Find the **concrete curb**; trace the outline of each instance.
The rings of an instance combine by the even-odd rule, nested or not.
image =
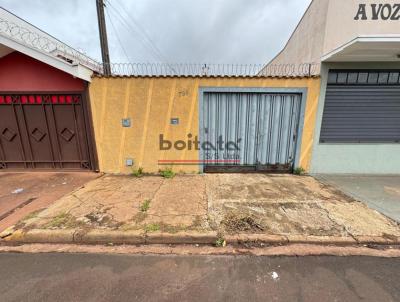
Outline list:
[[[37,243],[60,244],[122,244],[133,245],[156,244],[215,244],[217,239],[219,238],[217,232],[197,233],[192,232],[164,233],[160,232],[148,233],[141,231],[128,231],[92,230],[88,231],[82,230],[45,230],[36,229],[25,232],[18,229],[0,241],[10,243]],[[344,246],[372,244],[377,245],[395,245],[400,244],[400,237],[387,238],[383,237],[371,236],[342,237],[328,236],[281,235],[256,234],[240,234],[236,235],[227,235],[223,237],[228,244],[259,243],[270,245],[303,244],[328,245]]]
[[[217,241],[218,236],[217,232],[198,233],[184,232],[180,232],[172,234],[168,233],[154,232],[156,233],[146,233],[146,244],[213,244]]]
[[[239,244],[244,243],[253,243],[276,244],[310,244],[346,246],[351,245],[363,244],[367,243],[384,244],[395,244],[400,242],[395,240],[391,241],[387,239],[380,237],[361,237],[357,240],[350,236],[346,237],[330,236],[315,236],[293,235],[278,235],[256,234],[240,234],[238,235],[229,235],[224,237],[227,243]]]
[[[1,232],[0,233],[0,241],[3,238],[7,237],[11,235],[15,232],[14,227],[15,226],[10,226],[12,227],[9,227]]]
[[[358,244],[370,244],[383,245],[387,245],[400,244],[400,237],[394,237],[390,238],[378,236],[355,236],[355,240],[356,240]]]
[[[22,243],[73,243],[73,241],[75,230],[39,230],[31,230],[27,232],[22,231],[18,230],[14,232],[9,236],[3,239],[5,242]]]
[[[141,244],[145,244],[145,234],[141,231],[120,231],[98,230],[91,230],[93,231],[78,233],[80,232],[76,232],[74,238],[74,243],[85,244],[127,244],[132,245]]]
[[[85,230],[46,230],[34,229],[26,232],[19,230],[2,239],[3,242],[14,243],[39,243],[58,244],[62,243],[69,244],[73,243],[78,244],[126,244],[130,245],[149,244],[214,244],[218,237],[216,232],[201,233],[179,232],[174,234],[157,232],[147,234],[142,231],[121,231],[99,230],[83,231]]]
[[[354,238],[349,236],[345,237],[333,236],[314,236],[294,235],[289,235],[287,236],[289,243],[296,244],[326,244],[343,246],[344,245],[355,245],[358,243],[357,242]]]
[[[224,240],[225,239],[227,243],[239,244],[246,243],[254,243],[275,244],[287,244],[289,239],[285,236],[278,235],[256,234],[239,234],[237,235],[230,235],[224,236]]]

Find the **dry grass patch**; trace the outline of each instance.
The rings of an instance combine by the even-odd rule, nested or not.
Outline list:
[[[54,217],[47,223],[43,226],[46,229],[73,229],[79,227],[85,226],[85,223],[77,220],[73,215],[66,213],[60,213],[60,214]]]
[[[243,232],[258,233],[265,231],[265,226],[263,226],[261,222],[251,215],[239,213],[230,212],[225,215],[223,220],[221,221],[221,225],[224,230],[225,231],[230,234],[234,234]]]

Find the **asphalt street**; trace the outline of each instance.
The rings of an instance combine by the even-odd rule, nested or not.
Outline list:
[[[0,302],[15,301],[81,301],[219,301],[342,301],[400,301],[400,258],[348,257],[275,257],[235,256],[184,256],[73,254],[25,254],[3,253],[0,257]]]

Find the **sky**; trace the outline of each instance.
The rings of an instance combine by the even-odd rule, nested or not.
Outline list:
[[[106,0],[106,18],[110,52],[112,62],[128,62],[211,63],[262,64],[268,62],[282,49],[312,0]],[[73,47],[100,61],[101,57],[97,21],[96,0],[0,0],[0,6],[8,10]]]

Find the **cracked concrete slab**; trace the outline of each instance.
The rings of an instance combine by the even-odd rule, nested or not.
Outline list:
[[[211,232],[224,236],[239,234],[250,236],[254,235],[279,236],[303,241],[308,238],[324,238],[324,243],[331,237],[336,242],[343,242],[347,239],[355,240],[361,238],[395,238],[396,243],[400,235],[399,226],[393,221],[358,202],[339,191],[308,176],[251,174],[207,174],[205,175],[179,175],[172,179],[165,179],[159,176],[148,176],[142,177],[107,175],[90,182],[80,189],[60,199],[43,211],[25,218],[15,226],[15,230],[24,230],[64,231],[74,230],[73,234],[82,238],[97,231],[117,234],[133,232],[161,237],[170,234],[184,234],[188,232],[200,234]]]
[[[154,198],[152,199],[151,206],[148,212],[149,216],[159,217],[163,223],[173,225],[181,224],[188,225],[193,224],[197,217],[206,216],[207,210],[207,202],[205,194],[205,186],[204,177],[199,175],[186,175],[164,180],[163,184],[155,194]]]
[[[244,233],[263,233],[281,235],[329,236],[341,237],[364,236],[399,236],[399,227],[395,222],[367,207],[329,185],[324,184],[309,176],[251,174],[213,174],[206,176],[206,182],[208,201],[208,211],[211,226],[219,228],[220,232],[226,232],[231,234]]]
[[[400,175],[316,175],[316,178],[323,182],[327,183],[338,188],[356,199],[365,203],[370,207],[400,223]]]
[[[346,204],[343,204],[339,202],[331,202],[320,205],[329,212],[332,220],[341,225],[345,226],[347,232],[353,236],[362,236],[368,234],[368,236],[380,236],[389,235],[400,236],[400,230],[398,224],[377,212],[377,211],[370,209],[360,202],[354,202]]]
[[[17,227],[27,229],[68,229],[73,228],[89,230],[93,229],[134,230],[142,229],[152,231],[167,230],[173,232],[194,228],[198,229],[207,228],[207,201],[205,195],[205,188],[204,177],[199,175],[177,176],[171,180],[156,176],[150,176],[139,178],[127,176],[106,175],[89,183],[85,187],[62,198],[41,212],[20,222]],[[148,208],[142,208],[143,203],[148,203]]]
[[[352,200],[339,191],[329,187],[308,176],[299,176],[284,174],[269,175],[265,174],[208,174],[206,178],[208,193],[209,198],[216,202],[225,200],[241,202],[242,201],[256,200],[260,202],[272,203],[287,202],[307,202],[311,203],[326,200],[339,199],[344,202]]]

